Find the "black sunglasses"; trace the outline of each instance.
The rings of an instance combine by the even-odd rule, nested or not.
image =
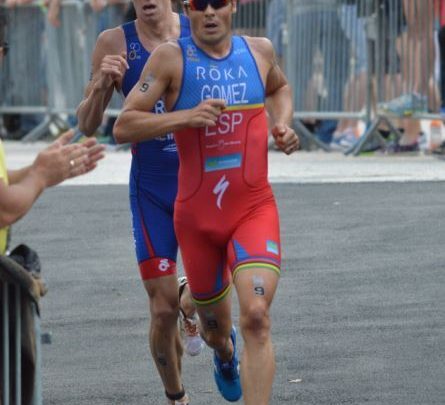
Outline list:
[[[2,42],[4,43],[0,44],[0,48],[2,49],[4,57],[5,56],[6,56],[9,50],[9,46],[7,42]]]
[[[219,9],[224,7],[229,4],[230,0],[185,0],[183,5],[190,7],[191,10],[196,11],[204,11],[208,6],[209,5],[214,9]]]

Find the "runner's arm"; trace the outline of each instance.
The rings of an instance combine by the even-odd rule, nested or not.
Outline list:
[[[197,127],[212,126],[216,124],[217,119],[225,105],[224,101],[211,99],[202,102],[193,109],[183,110],[159,114],[151,112],[159,99],[164,99],[167,105],[176,99],[182,74],[182,56],[178,45],[173,43],[166,43],[158,47],[151,55],[146,64],[139,80],[126,99],[123,109],[115,124],[113,132],[118,143],[134,143],[154,138],[175,131],[189,127]]]
[[[128,68],[128,64],[125,58],[124,39],[120,28],[106,31],[100,34],[98,38],[92,59],[92,76],[90,81],[86,88],[84,98],[78,107],[77,111],[77,115],[80,131],[88,136],[92,136],[97,129],[102,124],[104,113],[112,97],[114,89],[121,87],[123,76]]]
[[[274,50],[269,40],[264,48],[264,55],[270,62],[270,69],[267,75],[265,87],[266,93],[266,107],[274,123],[282,123],[288,125],[292,125],[293,113],[292,91],[284,74],[280,67]]]
[[[299,139],[292,127],[293,119],[293,112],[292,91],[284,74],[279,65],[273,46],[269,40],[265,40],[263,46],[263,54],[266,60],[270,62],[270,67],[266,79],[266,107],[272,120],[272,125],[271,132],[275,140],[276,145],[285,153],[289,154],[295,151],[299,148]]]

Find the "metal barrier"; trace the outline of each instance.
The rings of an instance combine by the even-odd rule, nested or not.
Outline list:
[[[399,137],[396,119],[409,117],[413,119],[427,118],[438,118],[437,78],[433,75],[434,57],[433,23],[434,19],[434,0],[271,0],[268,13],[269,33],[271,38],[280,37],[286,72],[294,92],[295,113],[296,125],[307,138],[328,151],[330,146],[315,138],[301,123],[302,119],[365,120],[367,129],[351,152],[357,154],[371,137],[379,136],[376,129],[384,123]]]
[[[45,118],[42,123],[23,138],[25,141],[37,139],[45,135],[51,122],[62,128],[70,126],[60,117],[75,114],[76,109],[83,97],[83,91],[89,79],[91,68],[91,56],[97,36],[101,30],[121,24],[124,18],[123,6],[127,3],[111,5],[100,13],[94,13],[87,3],[74,0],[63,1],[60,18],[61,24],[59,28],[52,27],[46,19],[46,15],[40,5],[34,4],[6,10],[8,23],[7,40],[11,47],[8,57],[4,59],[0,72],[2,77],[0,85],[0,114],[12,113],[27,114],[44,114]],[[109,109],[119,108],[122,102],[119,96],[115,95]]]
[[[413,120],[428,119],[440,119],[438,112],[441,98],[438,93],[440,77],[434,74],[435,56],[434,26],[435,20],[435,0],[370,0],[365,5],[360,16],[366,22],[367,49],[369,56],[369,88],[375,90],[367,100],[368,109],[374,111],[373,119],[359,141],[347,152],[357,155],[371,138],[376,138],[384,147],[387,143],[380,135],[378,129],[382,124],[389,128],[399,139],[401,135],[399,131],[413,126]],[[417,130],[415,125],[410,131]]]
[[[365,120],[367,129],[351,152],[358,153],[369,139],[378,135],[377,128],[383,124],[400,136],[398,118],[427,119],[438,118],[438,78],[433,73],[435,56],[433,36],[434,0],[240,0],[233,24],[236,34],[267,35],[272,39],[293,89],[295,108],[295,127],[306,139],[329,151],[329,145],[315,137],[303,124],[303,120],[338,120],[343,124]],[[39,138],[53,121],[60,124],[60,114],[73,115],[83,95],[83,90],[88,80],[91,54],[97,34],[101,29],[101,18],[84,2],[67,0],[63,2],[60,28],[53,28],[47,23],[42,9],[36,5],[9,10],[10,28],[7,35],[12,47],[1,71],[0,113],[44,113],[47,120],[23,139],[30,140]],[[122,22],[121,4],[107,8],[106,26],[116,26]],[[112,116],[118,114],[122,101],[116,94],[107,114]],[[397,104],[408,108],[397,110]]]
[[[4,405],[42,405],[41,355],[41,340],[40,320],[38,312],[38,294],[35,287],[33,278],[17,264],[7,257],[0,256],[0,300],[1,304],[0,325],[0,403]]]
[[[268,0],[238,0],[237,11],[233,17],[233,24],[234,32],[239,35],[260,36],[264,36],[266,29],[266,17]]]
[[[61,116],[75,115],[76,109],[83,97],[83,91],[89,79],[91,67],[91,56],[98,33],[105,28],[117,26],[123,22],[123,7],[126,2],[107,7],[101,14],[94,13],[87,3],[74,0],[66,0],[62,3],[59,28],[52,27],[46,20],[46,13],[37,3],[6,10],[8,21],[7,40],[11,45],[11,49],[0,70],[2,78],[0,85],[0,114],[12,113],[27,114],[45,114],[43,122],[23,137],[24,141],[36,140],[45,135],[52,122],[62,128],[69,126]],[[250,35],[264,35],[267,0],[241,0],[238,12],[235,16],[234,25],[237,32]],[[106,113],[110,116],[116,116],[122,104],[121,96],[115,94]]]

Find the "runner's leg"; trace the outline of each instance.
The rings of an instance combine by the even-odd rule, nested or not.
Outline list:
[[[244,342],[244,347],[241,359],[241,380],[243,389],[244,401],[245,405],[269,405],[275,370],[275,360],[271,337],[270,307],[276,290],[279,277],[276,272],[262,268],[250,268],[238,272],[234,281],[238,296],[240,307],[240,327]]]

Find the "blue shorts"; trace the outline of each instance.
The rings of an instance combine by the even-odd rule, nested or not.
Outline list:
[[[171,186],[168,190],[161,194],[159,188],[156,189],[156,193],[145,188],[135,186],[134,182],[130,181],[130,203],[132,215],[133,233],[137,258],[142,279],[147,280],[177,273],[176,272],[176,261],[178,249],[178,245],[174,230],[173,219],[173,209],[176,192],[177,183],[176,178]]]

